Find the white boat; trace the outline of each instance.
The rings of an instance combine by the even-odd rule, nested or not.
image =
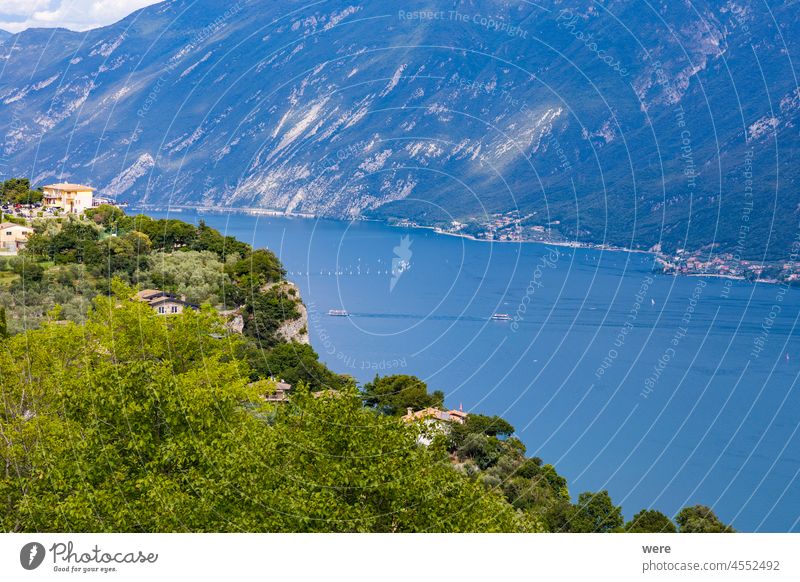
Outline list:
[[[494,313],[491,317],[492,320],[503,321],[507,321],[511,320],[511,316],[509,314],[503,313]]]
[[[347,317],[349,314],[346,310],[336,309],[332,309],[328,311],[328,315],[331,316],[343,317]]]

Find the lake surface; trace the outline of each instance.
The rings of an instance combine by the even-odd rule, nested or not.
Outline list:
[[[743,531],[800,531],[800,391],[796,388],[800,366],[800,340],[795,332],[800,311],[800,290],[712,278],[678,277],[651,274],[652,258],[645,254],[562,248],[544,245],[476,242],[419,229],[394,228],[375,223],[174,212],[168,216],[195,223],[200,218],[226,234],[278,253],[309,308],[311,343],[331,369],[367,381],[376,374],[413,373],[447,394],[447,406],[504,417],[514,424],[529,453],[554,464],[569,481],[571,494],[607,489],[629,518],[641,508],[654,507],[672,516],[685,505],[703,503],[714,507],[722,519]],[[351,317],[328,317],[328,309],[346,309]],[[508,313],[515,321],[492,321],[491,314]]]

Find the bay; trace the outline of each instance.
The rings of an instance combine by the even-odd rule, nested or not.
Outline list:
[[[800,306],[800,289],[730,280],[654,274],[651,255],[531,244],[479,242],[422,229],[395,228],[383,224],[235,214],[147,211],[148,215],[205,223],[254,246],[271,248],[281,259],[308,306],[310,342],[332,369],[366,382],[378,374],[413,374],[446,393],[448,406],[507,418],[532,455],[540,456],[568,479],[571,493],[607,489],[629,518],[640,509],[654,507],[672,516],[687,504],[704,503],[741,531],[800,531],[800,393],[797,389],[800,349],[796,328]],[[349,317],[330,317],[330,309],[347,310]],[[491,319],[494,313],[509,314],[510,322]]]

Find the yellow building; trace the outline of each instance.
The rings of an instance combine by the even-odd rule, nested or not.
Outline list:
[[[57,208],[65,212],[79,214],[92,207],[93,203],[93,193],[95,189],[86,185],[64,183],[48,185],[43,187],[43,204],[45,208]]]

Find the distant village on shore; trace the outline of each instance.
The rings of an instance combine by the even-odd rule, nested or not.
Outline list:
[[[631,249],[612,245],[568,240],[558,229],[560,222],[556,220],[536,225],[536,214],[523,215],[513,212],[491,214],[486,220],[468,222],[453,220],[448,224],[432,226],[422,225],[410,220],[402,219],[391,221],[394,226],[409,228],[429,228],[436,233],[467,238],[479,241],[523,243],[534,242],[552,245],[608,251],[645,252],[654,256],[656,270],[664,274],[719,277],[765,283],[800,284],[800,259],[787,261],[759,261],[742,259],[731,253],[714,252],[713,245],[697,250],[678,249],[674,254],[664,253],[659,244],[647,250]]]

